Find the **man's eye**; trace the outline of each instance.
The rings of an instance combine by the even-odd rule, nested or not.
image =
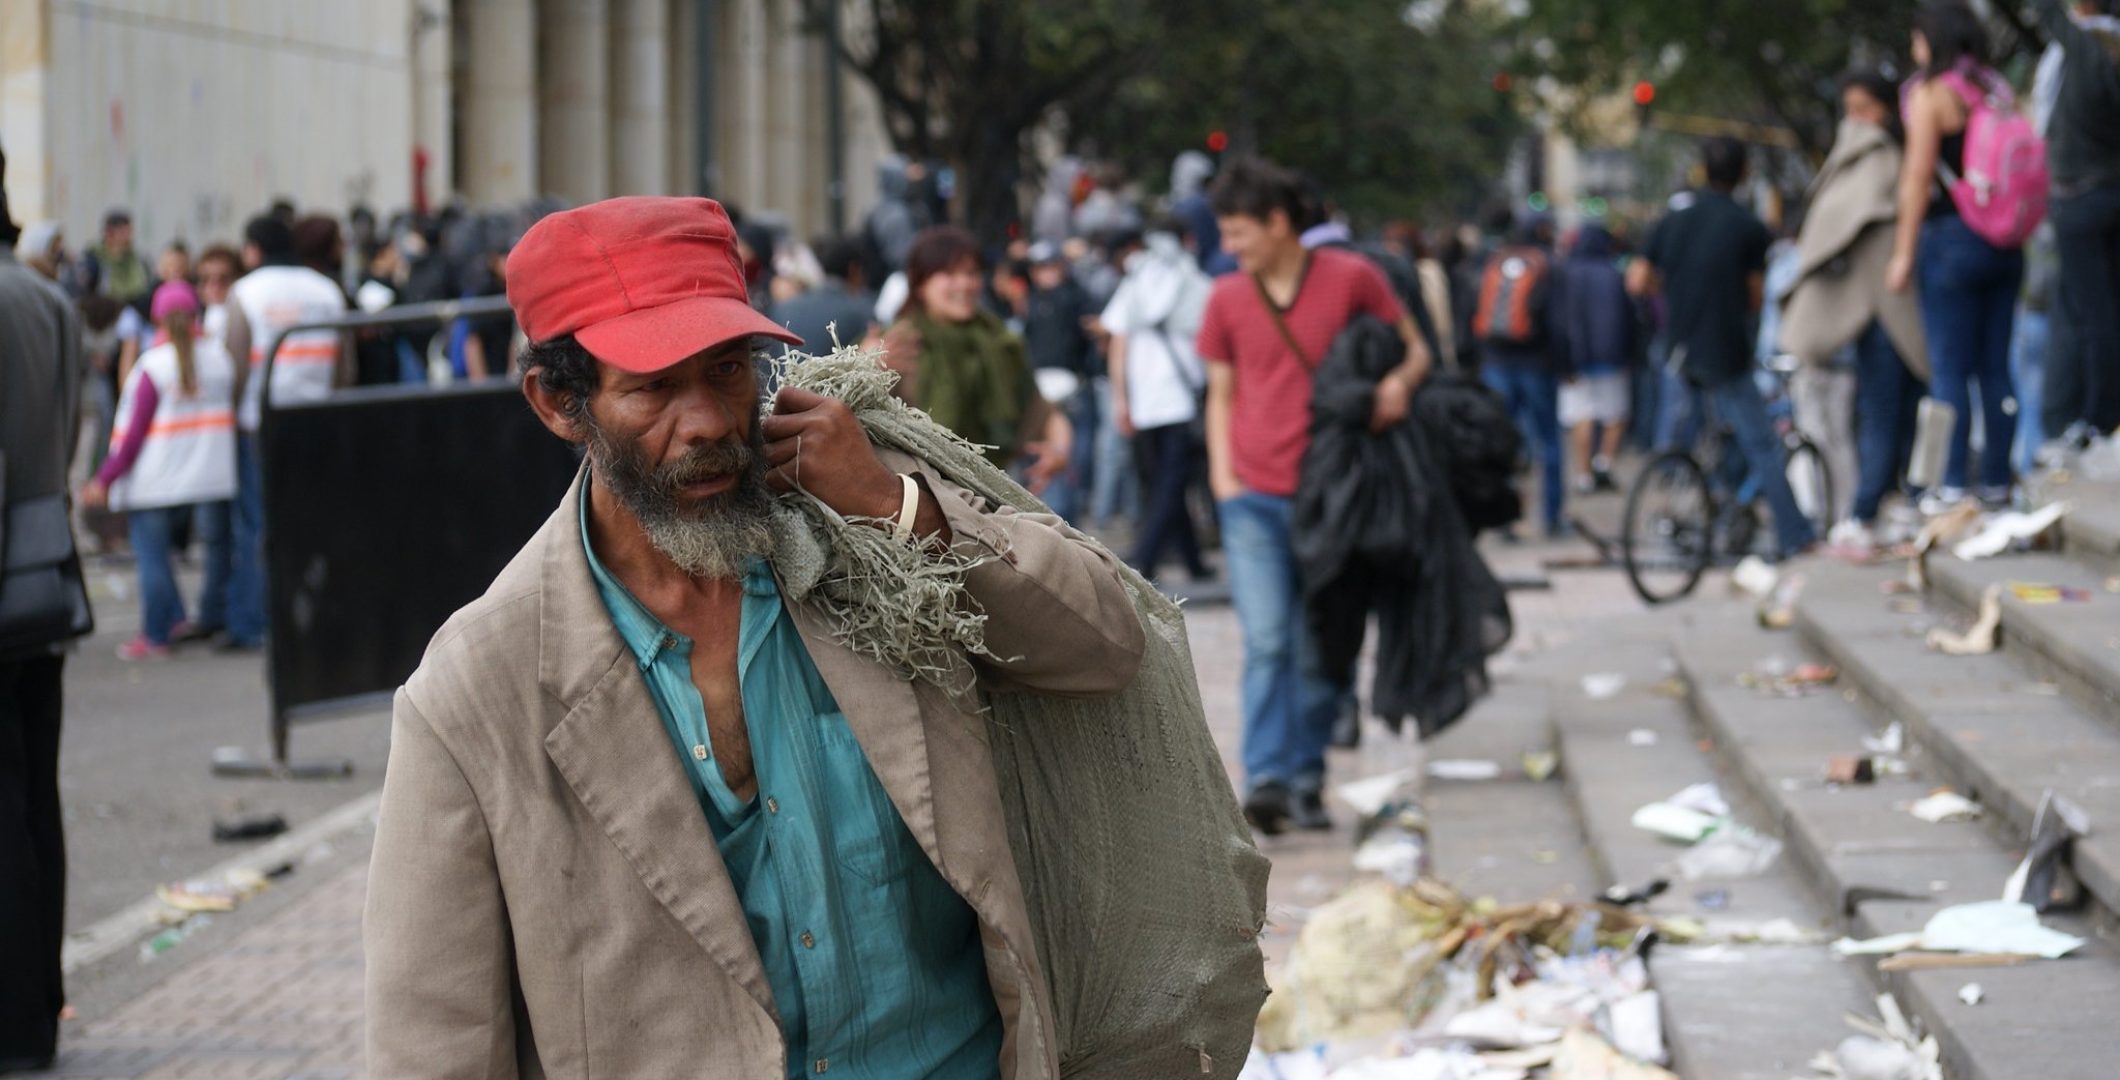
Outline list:
[[[640,392],[659,392],[669,387],[669,380],[659,378],[642,383],[635,388]]]
[[[736,361],[728,361],[713,366],[712,373],[717,377],[727,377],[735,375],[743,368],[744,364]]]

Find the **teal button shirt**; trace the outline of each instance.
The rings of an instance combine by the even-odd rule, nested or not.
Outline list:
[[[976,916],[923,854],[881,785],[783,606],[776,581],[762,559],[744,577],[738,652],[740,688],[758,783],[758,796],[742,802],[725,783],[714,755],[702,699],[690,677],[691,641],[662,624],[607,572],[589,543],[584,496],[583,544],[602,602],[635,658],[726,864],[768,978],[788,1048],[788,1078],[824,1076],[884,1079],[990,1080],[998,1076],[1003,1026],[989,986]]]

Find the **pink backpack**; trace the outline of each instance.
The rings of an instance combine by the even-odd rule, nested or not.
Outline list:
[[[2045,143],[2030,119],[2016,109],[2010,89],[2001,78],[1978,68],[1960,67],[1938,76],[1941,82],[1952,87],[1967,104],[1968,114],[1964,136],[1963,175],[1954,175],[1946,163],[1938,163],[1949,193],[1962,219],[1973,232],[1999,248],[2020,248],[2046,215],[2049,185]]]

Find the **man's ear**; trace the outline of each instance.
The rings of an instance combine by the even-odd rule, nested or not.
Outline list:
[[[532,410],[547,429],[564,440],[579,445],[587,440],[587,432],[583,431],[571,394],[552,390],[546,386],[541,376],[544,368],[532,367],[521,381],[522,391]]]

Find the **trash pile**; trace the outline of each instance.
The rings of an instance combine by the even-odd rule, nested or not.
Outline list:
[[[211,924],[213,915],[235,911],[242,903],[271,887],[268,874],[239,867],[212,879],[195,879],[158,885],[154,893],[164,907],[155,916],[162,928],[139,946],[139,961],[149,963],[177,946],[192,934]]]
[[[1555,1080],[1625,1077],[1634,1080],[1673,1080],[1673,1075],[1655,1064],[1666,1059],[1657,993],[1650,988],[1643,952],[1665,929],[1661,921],[1614,904],[1549,901],[1506,906],[1467,899],[1443,883],[1423,879],[1407,886],[1377,879],[1360,883],[1313,912],[1284,967],[1269,976],[1275,990],[1259,1017],[1254,1054],[1240,1080],[1521,1080],[1539,1068]]]

